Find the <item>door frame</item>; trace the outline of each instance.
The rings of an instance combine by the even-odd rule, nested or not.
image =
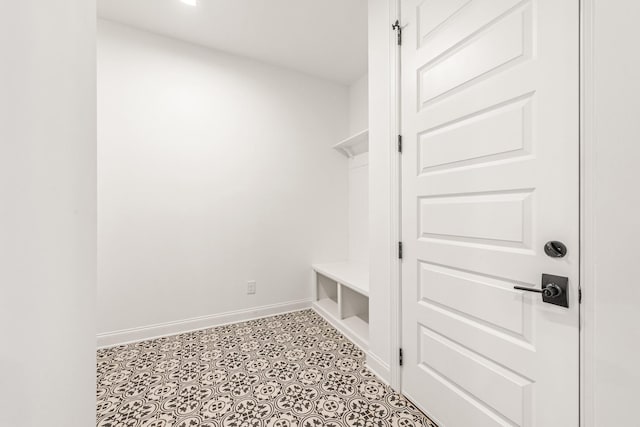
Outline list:
[[[389,0],[389,18],[390,86],[389,90],[391,107],[391,144],[392,150],[390,170],[391,192],[391,240],[393,247],[391,259],[391,272],[390,283],[391,287],[390,310],[391,320],[390,318],[391,331],[390,384],[392,388],[398,392],[402,391],[400,358],[399,351],[402,347],[402,263],[398,253],[397,243],[402,241],[402,203],[401,192],[402,158],[397,146],[398,137],[401,133],[401,101],[400,97],[401,91],[401,50],[397,42],[396,31],[392,29],[393,24],[401,19],[400,10],[401,0]]]
[[[594,71],[593,67],[594,49],[594,0],[572,0],[579,2],[579,57],[579,189],[579,287],[584,298],[579,308],[579,352],[578,356],[579,370],[579,426],[584,427],[593,427],[593,406],[595,400],[592,386],[594,375],[594,344],[595,332],[592,326],[595,303],[595,299],[591,297],[595,288],[594,254],[592,250],[595,220],[593,207],[594,183],[594,104]],[[398,393],[402,391],[402,373],[397,349],[402,348],[402,290],[401,261],[398,257],[394,247],[391,258],[391,275],[390,279],[391,291],[390,305],[391,343],[391,371],[390,384]],[[390,28],[396,20],[401,20],[400,0],[389,0],[389,29],[390,75],[389,90],[392,114],[391,121],[391,146],[395,146],[395,139],[401,134],[400,73],[401,60],[400,49],[396,42],[396,33]],[[401,154],[394,149],[390,161],[392,242],[400,242],[402,234],[401,183]]]
[[[595,211],[593,202],[595,183],[595,131],[594,127],[595,109],[594,86],[595,80],[594,65],[595,49],[594,34],[595,0],[579,0],[580,5],[580,160],[579,166],[580,170],[580,258],[579,262],[580,286],[583,298],[579,311],[580,333],[579,351],[580,385],[580,427],[594,427],[594,412],[595,400],[593,384],[594,379],[595,353],[594,348],[595,329],[593,325],[595,309],[595,292],[596,286],[594,241]]]

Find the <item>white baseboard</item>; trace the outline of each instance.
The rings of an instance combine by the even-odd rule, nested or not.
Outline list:
[[[389,365],[381,360],[380,358],[371,352],[367,352],[366,365],[368,369],[372,371],[375,375],[388,385],[390,384],[391,374],[391,370]]]
[[[294,301],[262,306],[216,314],[146,326],[97,334],[97,344],[98,348],[108,347],[172,335],[233,323],[300,310],[311,308],[311,300],[305,299]]]

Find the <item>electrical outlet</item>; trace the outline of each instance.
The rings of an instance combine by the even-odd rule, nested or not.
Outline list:
[[[247,294],[252,295],[256,293],[256,281],[254,280],[247,282]]]

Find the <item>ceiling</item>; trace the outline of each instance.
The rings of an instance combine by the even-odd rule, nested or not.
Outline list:
[[[198,0],[197,6],[189,6],[178,0],[98,0],[98,11],[99,17],[207,47],[260,60],[345,84],[351,83],[367,72],[367,0]]]

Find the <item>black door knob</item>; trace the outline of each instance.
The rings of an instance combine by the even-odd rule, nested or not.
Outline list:
[[[556,276],[555,275],[543,274],[541,288],[539,289],[521,286],[514,286],[514,289],[541,294],[543,302],[564,307],[569,307],[567,294],[568,290],[568,277]]]
[[[551,283],[547,284],[542,293],[544,297],[551,298],[555,298],[561,296],[563,292],[561,288],[555,284]]]
[[[565,256],[567,252],[567,246],[561,242],[557,241],[550,241],[545,244],[544,249],[545,253],[550,257],[557,258],[561,258]]]

